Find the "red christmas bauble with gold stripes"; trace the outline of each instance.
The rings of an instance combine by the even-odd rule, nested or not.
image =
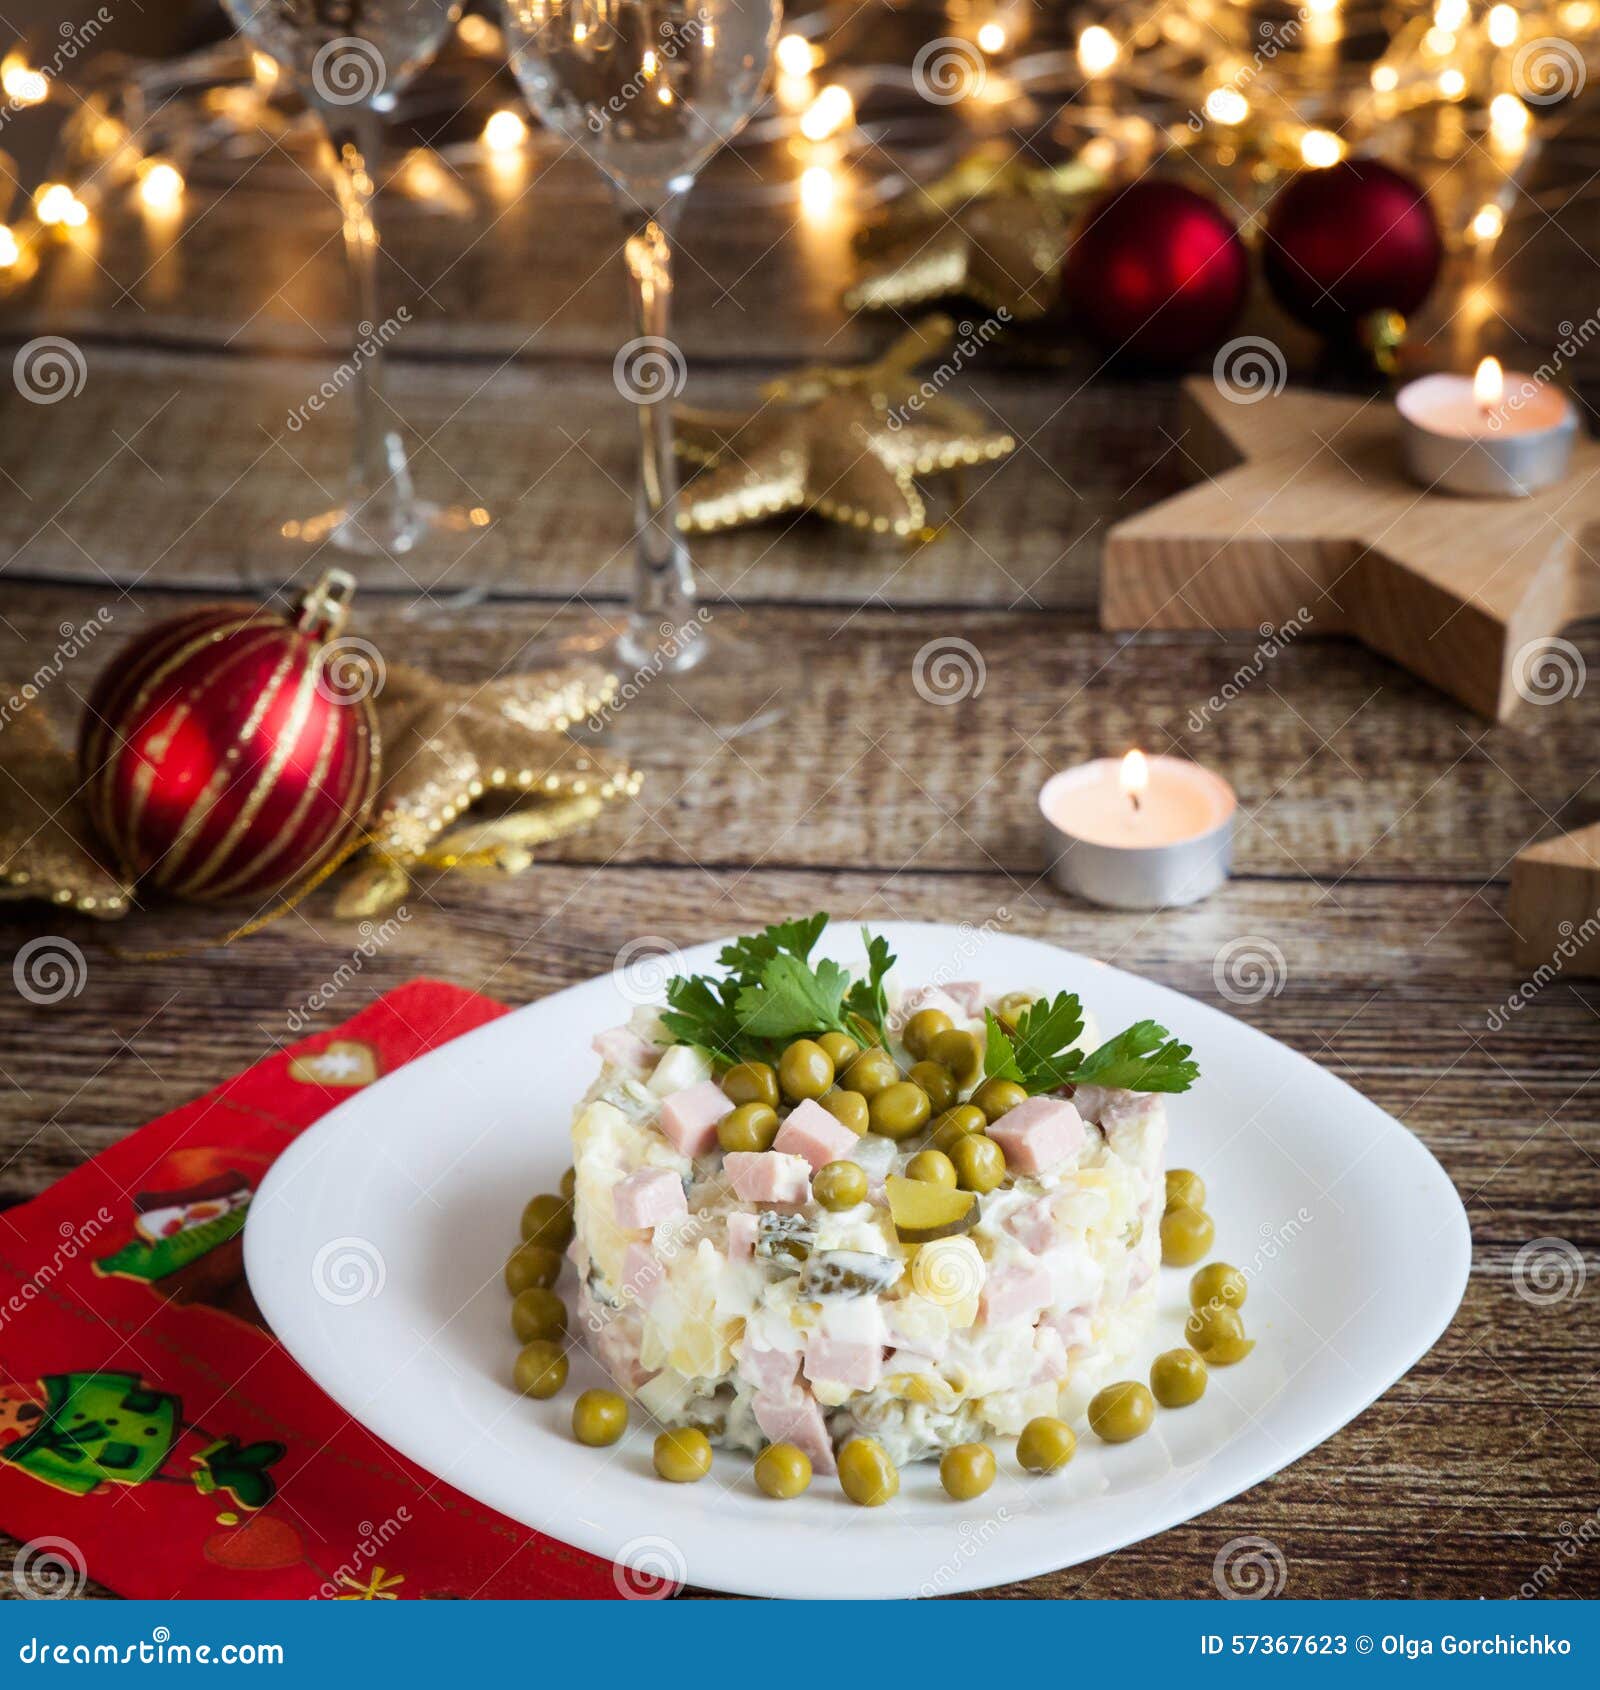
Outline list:
[[[377,788],[379,745],[372,695],[381,681],[382,661],[366,642],[340,638],[353,581],[332,571],[287,617],[280,610],[230,604],[207,607],[156,625],[118,653],[91,693],[80,735],[79,757],[90,815],[104,844],[129,876],[180,898],[207,901],[261,899],[314,877],[363,828]]]

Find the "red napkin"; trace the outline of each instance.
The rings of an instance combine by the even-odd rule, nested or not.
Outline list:
[[[59,1585],[91,1575],[127,1597],[407,1599],[618,1596],[611,1565],[485,1509],[401,1458],[324,1396],[260,1323],[243,1274],[241,1233],[249,1200],[272,1161],[295,1136],[358,1087],[502,1013],[504,1006],[441,982],[416,981],[385,996],[337,1029],[289,1047],[123,1140],[29,1203],[0,1215],[0,1525],[28,1545],[17,1572]]]

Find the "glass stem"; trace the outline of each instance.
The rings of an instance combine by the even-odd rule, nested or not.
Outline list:
[[[676,523],[678,486],[672,403],[684,384],[684,356],[669,337],[672,282],[671,234],[676,225],[679,201],[673,197],[648,217],[624,207],[625,255],[636,316],[637,335],[615,367],[616,382],[638,411],[642,460],[635,502],[636,558],[634,590],[626,628],[620,643],[624,659],[642,668],[681,670],[691,667],[703,655],[702,619],[697,613],[697,591],[688,550]]]
[[[348,511],[365,531],[385,545],[405,539],[413,519],[413,490],[402,439],[392,422],[384,391],[384,346],[393,327],[382,320],[379,289],[380,243],[375,211],[383,125],[379,114],[363,106],[326,108],[324,114],[335,157],[335,183],[341,210],[355,321],[348,379],[355,403],[355,447],[347,497]]]

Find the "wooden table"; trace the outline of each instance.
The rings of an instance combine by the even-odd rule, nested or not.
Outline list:
[[[1498,1034],[1489,1019],[1519,986],[1505,913],[1509,860],[1528,841],[1600,816],[1600,686],[1491,729],[1362,649],[1306,638],[1262,665],[1253,636],[1114,637],[1096,628],[1094,562],[1105,522],[1181,484],[1186,457],[1171,385],[1098,382],[1054,340],[1011,342],[960,385],[1022,438],[1015,458],[971,480],[942,539],[910,554],[812,524],[725,536],[699,549],[710,592],[740,598],[780,672],[808,682],[782,727],[722,749],[687,744],[650,767],[644,791],[510,884],[437,881],[412,899],[413,918],[320,1018],[331,1026],[377,993],[424,972],[518,1003],[599,972],[641,931],[686,943],[804,910],[983,923],[1003,907],[1014,929],[1103,957],[1227,1008],[1333,1069],[1422,1137],[1457,1183],[1472,1219],[1475,1264],[1463,1307],[1439,1345],[1349,1428],[1251,1493],[1160,1537],[1001,1595],[1213,1596],[1213,1557],[1230,1539],[1259,1534],[1284,1550],[1290,1596],[1508,1596],[1593,1512],[1600,1487],[1600,1100],[1594,1087],[1600,989],[1556,974]],[[33,675],[69,624],[107,608],[116,640],[221,588],[273,588],[293,572],[268,536],[274,520],[341,464],[342,417],[287,440],[281,420],[339,356],[339,272],[331,212],[304,195],[286,225],[283,192],[246,186],[189,207],[212,215],[141,274],[136,227],[108,230],[95,255],[70,252],[13,311],[12,342],[52,327],[84,348],[89,381],[70,404],[0,404],[4,471],[0,678]],[[464,476],[504,518],[481,563],[495,602],[459,609],[419,603],[383,571],[366,583],[359,631],[386,652],[464,681],[515,667],[526,641],[568,624],[571,594],[613,600],[625,590],[631,422],[611,391],[610,350],[621,334],[620,280],[593,195],[552,187],[464,252],[461,227],[402,214],[391,235],[405,273],[432,279],[413,345],[400,341],[395,402],[432,443],[424,480]],[[280,1040],[284,1006],[305,1000],[352,949],[325,891],[260,935],[228,948],[194,949],[224,926],[216,914],[166,907],[136,914],[113,937],[126,951],[189,949],[165,962],[114,957],[110,932],[31,905],[8,912],[4,948],[68,930],[90,963],[82,995],[45,1010],[0,992],[0,1204],[20,1203],[121,1135],[259,1057]],[[1135,743],[1197,755],[1228,773],[1243,801],[1235,879],[1204,905],[1162,915],[1113,914],[1069,902],[1041,881],[1033,795],[1047,770]],[[709,194],[686,228],[684,344],[695,357],[689,399],[731,401],[794,358],[868,354],[889,331],[837,316],[845,241],[810,251],[782,207],[743,213]],[[1585,1253],[1592,1283],[1577,1297],[1540,1307],[1517,1296],[1510,1267],[1522,1244],[1549,1236]],[[917,652],[949,635],[972,642],[985,668],[982,689],[950,707],[927,704],[911,684]],[[1241,1006],[1225,1004],[1215,971],[1222,948],[1246,934],[1270,941],[1286,959],[1282,990]],[[68,732],[109,639],[46,688],[45,704]],[[1566,1562],[1550,1593],[1600,1594],[1600,1552]],[[550,253],[553,227],[595,276],[579,290]],[[1592,669],[1600,636],[1577,640]]]

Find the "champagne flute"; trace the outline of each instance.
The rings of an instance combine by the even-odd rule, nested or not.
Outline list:
[[[707,633],[711,613],[700,605],[688,548],[677,525],[677,480],[671,407],[686,375],[682,353],[670,338],[672,239],[684,198],[704,164],[743,127],[762,96],[781,17],[780,0],[502,0],[512,69],[537,116],[581,149],[608,178],[622,227],[637,330],[612,367],[619,391],[636,406],[640,431],[640,471],[634,509],[635,568],[632,602],[624,620],[571,643],[610,649],[610,658],[636,677],[624,696],[641,697],[643,680],[664,682],[651,692],[656,704],[663,689],[721,738],[751,732],[780,714],[771,656],[740,640],[722,616],[715,636]],[[680,737],[687,723],[663,719],[652,704],[650,714],[663,735]],[[621,737],[637,740],[642,724],[629,708]]]
[[[427,572],[456,561],[488,524],[488,513],[434,505],[417,498],[400,431],[384,396],[384,347],[400,325],[381,311],[378,264],[380,244],[375,215],[384,119],[407,82],[430,61],[459,18],[462,0],[222,0],[238,31],[280,64],[303,98],[321,117],[332,147],[356,324],[346,378],[355,398],[356,439],[344,499],[332,509],[282,525],[284,537],[313,546],[328,544],[358,556],[412,559]]]

